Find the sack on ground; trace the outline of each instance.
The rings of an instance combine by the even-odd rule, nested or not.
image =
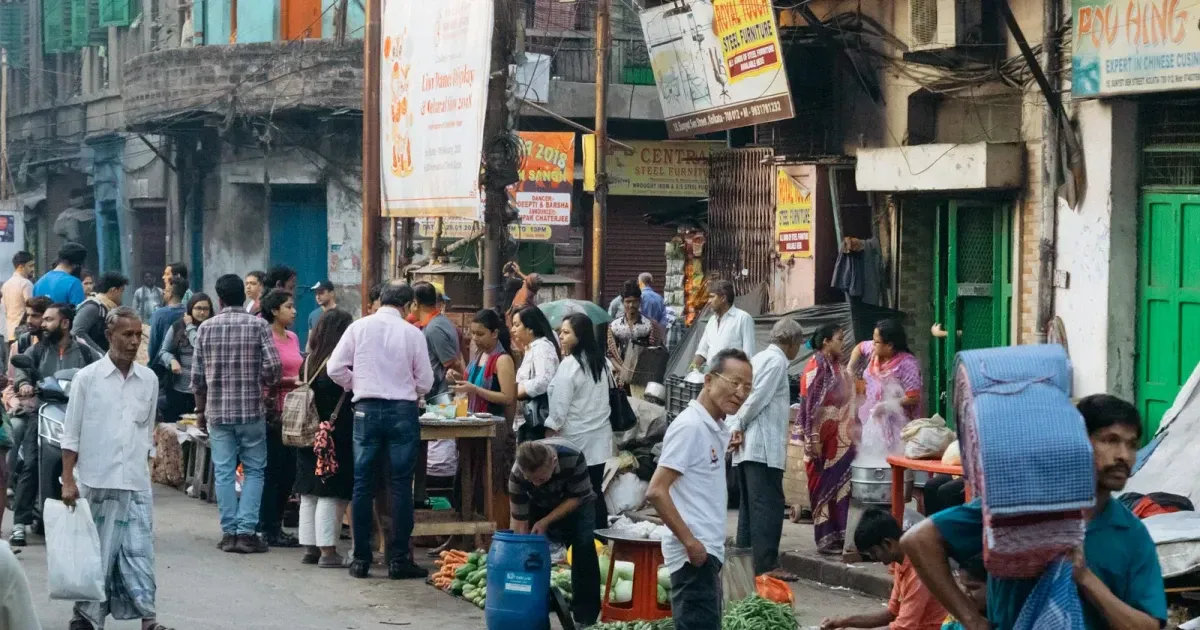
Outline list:
[[[910,422],[904,427],[901,433],[901,437],[904,442],[904,449],[905,457],[912,459],[939,459],[956,437],[955,433],[947,427],[943,418],[935,414],[932,418],[917,419]]]
[[[617,476],[609,485],[605,491],[604,496],[609,514],[620,514],[629,510],[638,510],[645,502],[648,483],[638,478],[636,474],[627,472]]]
[[[75,509],[71,510],[60,501],[48,499],[44,506],[46,532],[47,578],[50,598],[56,600],[81,601],[103,601],[105,597],[105,576],[99,536],[93,520],[88,502],[84,499],[77,500]]]

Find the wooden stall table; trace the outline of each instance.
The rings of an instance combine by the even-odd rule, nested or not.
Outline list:
[[[428,497],[426,489],[427,447],[430,441],[448,439],[457,440],[461,501],[457,509],[448,520],[439,518],[423,509],[415,520],[412,538],[426,536],[440,537],[453,536],[473,536],[476,548],[484,548],[483,537],[494,533],[496,527],[490,517],[493,507],[492,450],[490,441],[496,438],[498,424],[506,420],[497,417],[490,419],[455,420],[421,420],[420,446],[414,473],[414,505],[423,505]],[[475,512],[476,498],[474,479],[484,479],[483,516]]]
[[[895,456],[890,456],[886,459],[892,470],[891,495],[891,513],[897,521],[903,523],[905,503],[905,470],[911,470],[928,472],[934,474],[945,474],[961,478],[963,474],[962,465],[950,465],[944,464],[939,460],[918,460]],[[967,501],[971,498],[970,487],[968,483],[965,490]]]

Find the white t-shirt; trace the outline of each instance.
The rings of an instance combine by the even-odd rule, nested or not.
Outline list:
[[[723,563],[725,558],[727,495],[725,467],[725,455],[730,439],[730,433],[723,423],[716,421],[698,401],[693,400],[668,428],[658,464],[682,474],[670,488],[670,495],[683,520],[697,539],[703,543],[708,553]],[[673,573],[681,569],[688,560],[686,550],[681,541],[672,534],[662,541],[663,556],[668,570]]]

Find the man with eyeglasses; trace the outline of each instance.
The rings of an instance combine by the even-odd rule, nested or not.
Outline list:
[[[724,422],[727,417],[737,414],[751,391],[753,375],[750,360],[742,350],[728,349],[717,353],[712,359],[703,390],[675,420],[666,433],[658,466],[650,483],[647,496],[672,534],[662,540],[664,561],[671,574],[671,602],[676,630],[721,630],[721,570],[724,560],[727,497],[726,490],[725,454],[730,442],[730,433]]]

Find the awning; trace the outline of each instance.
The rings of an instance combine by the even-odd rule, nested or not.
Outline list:
[[[81,225],[87,223],[95,223],[95,212],[93,207],[72,207],[63,211],[56,217],[53,227],[53,231],[60,236],[72,241],[78,241],[81,234],[92,229]]]

